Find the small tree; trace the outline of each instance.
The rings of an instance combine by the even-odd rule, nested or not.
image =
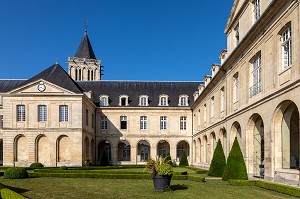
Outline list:
[[[210,176],[218,177],[222,177],[224,170],[224,169],[226,165],[226,160],[222,146],[220,139],[219,139],[213,155],[213,157],[208,174]]]
[[[236,137],[233,144],[227,160],[227,164],[226,166],[223,174],[222,179],[226,181],[230,179],[248,180],[248,177],[246,167],[241,149],[237,140],[237,137]]]
[[[109,166],[109,163],[108,158],[105,151],[104,151],[101,158],[100,165],[103,166]]]
[[[172,161],[170,154],[168,153],[165,159],[165,161],[169,163],[171,166],[173,164]]]
[[[179,166],[189,166],[188,159],[187,161],[187,156],[185,151],[183,151],[180,161]]]

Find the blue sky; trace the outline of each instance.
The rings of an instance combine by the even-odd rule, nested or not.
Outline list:
[[[224,31],[234,0],[220,0],[216,1],[206,0],[85,0],[1,0],[0,16],[2,31],[0,31],[0,48],[1,68],[0,79],[26,79],[31,77],[54,64],[56,59],[60,60],[59,64],[67,70],[67,58],[74,55],[78,47],[84,32],[84,21],[88,20],[88,34],[96,56],[104,66],[104,80],[147,80],[202,81],[204,76],[211,73],[210,68],[213,63],[219,63],[219,54],[222,49],[226,49],[226,37]]]

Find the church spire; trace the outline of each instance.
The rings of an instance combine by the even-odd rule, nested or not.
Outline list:
[[[93,50],[89,39],[87,33],[87,31],[85,31],[82,39],[79,46],[78,50],[76,52],[75,57],[80,58],[92,59],[96,59],[96,57]]]

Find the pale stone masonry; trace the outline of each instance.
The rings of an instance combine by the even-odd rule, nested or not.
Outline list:
[[[206,75],[202,81],[191,82],[159,81],[113,81],[101,80],[101,61],[96,58],[86,31],[74,57],[68,57],[68,74],[57,63],[28,80],[0,80],[0,138],[1,160],[5,166],[28,166],[34,162],[40,162],[47,166],[81,166],[90,156],[95,164],[101,164],[101,158],[105,152],[110,164],[145,164],[147,158],[170,154],[173,162],[178,164],[184,150],[188,154],[189,164],[208,169],[217,143],[220,138],[226,157],[229,154],[233,141],[237,137],[243,153],[249,177],[297,185],[299,181],[300,157],[299,115],[300,97],[300,58],[299,23],[300,13],[299,0],[235,0],[225,30],[227,37],[227,49],[220,52],[220,64],[211,64],[211,75]]]

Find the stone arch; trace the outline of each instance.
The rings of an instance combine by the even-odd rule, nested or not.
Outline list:
[[[284,169],[299,169],[299,128],[299,110],[297,106],[293,101],[287,100],[280,103],[275,112],[273,119],[274,131],[275,147],[274,152],[275,150],[275,168],[279,169],[283,168]]]
[[[91,140],[91,156],[93,159],[94,164],[95,162],[95,141],[93,137]]]
[[[104,153],[105,153],[108,161],[110,162],[112,157],[110,156],[112,156],[111,153],[111,145],[109,141],[108,140],[104,140],[98,143],[98,160],[101,161],[101,159]]]
[[[210,150],[209,157],[209,161],[211,161],[213,157],[213,155],[216,145],[216,136],[214,132],[211,132],[210,137],[209,135],[210,139],[210,147],[209,152]]]
[[[70,138],[66,135],[62,135],[58,137],[57,142],[57,162],[61,163],[65,165],[68,165],[70,162],[72,158],[71,155],[71,145]]]
[[[45,166],[51,166],[50,149],[50,145],[48,137],[47,137],[44,135],[38,135],[36,139],[36,162],[40,162],[41,163]]]
[[[237,137],[237,139],[242,150],[243,143],[242,145],[242,135],[241,128],[240,124],[236,121],[237,122],[234,122],[231,128],[230,137],[230,150],[234,141],[235,137]]]
[[[121,140],[118,145],[118,160],[121,161],[130,161],[131,159],[131,147],[130,143],[126,140]]]
[[[24,135],[17,135],[15,138],[15,162],[17,162],[19,163],[15,166],[27,166],[28,162],[28,144],[27,137]]]
[[[187,156],[188,157],[190,153],[189,148],[189,144],[186,140],[182,140],[178,142],[176,146],[176,155],[177,161],[181,161],[180,160],[182,156],[184,150],[185,151]]]
[[[162,156],[163,158],[167,156],[169,153],[170,155],[170,144],[165,140],[160,140],[157,144],[157,155],[158,157]]]
[[[221,128],[220,131],[219,135],[221,143],[222,143],[222,145],[225,156],[226,157],[228,153],[227,146],[227,132],[225,128]]]
[[[204,135],[203,138],[203,143],[204,141],[203,146],[203,158],[204,158],[203,162],[208,163],[208,140],[206,135]]]
[[[148,141],[144,140],[140,140],[137,144],[137,161],[139,162],[143,162],[147,161],[150,157],[150,145]]]
[[[261,116],[259,114],[255,113],[250,118],[248,122],[247,131],[248,138],[247,140],[247,144],[249,161],[249,165],[248,167],[249,171],[253,176],[263,178],[264,176],[264,123]]]
[[[86,136],[84,140],[84,147],[85,151],[84,149],[85,153],[85,157],[84,155],[85,158],[89,158],[90,154],[90,143],[89,145],[90,141],[89,143],[89,138]]]

